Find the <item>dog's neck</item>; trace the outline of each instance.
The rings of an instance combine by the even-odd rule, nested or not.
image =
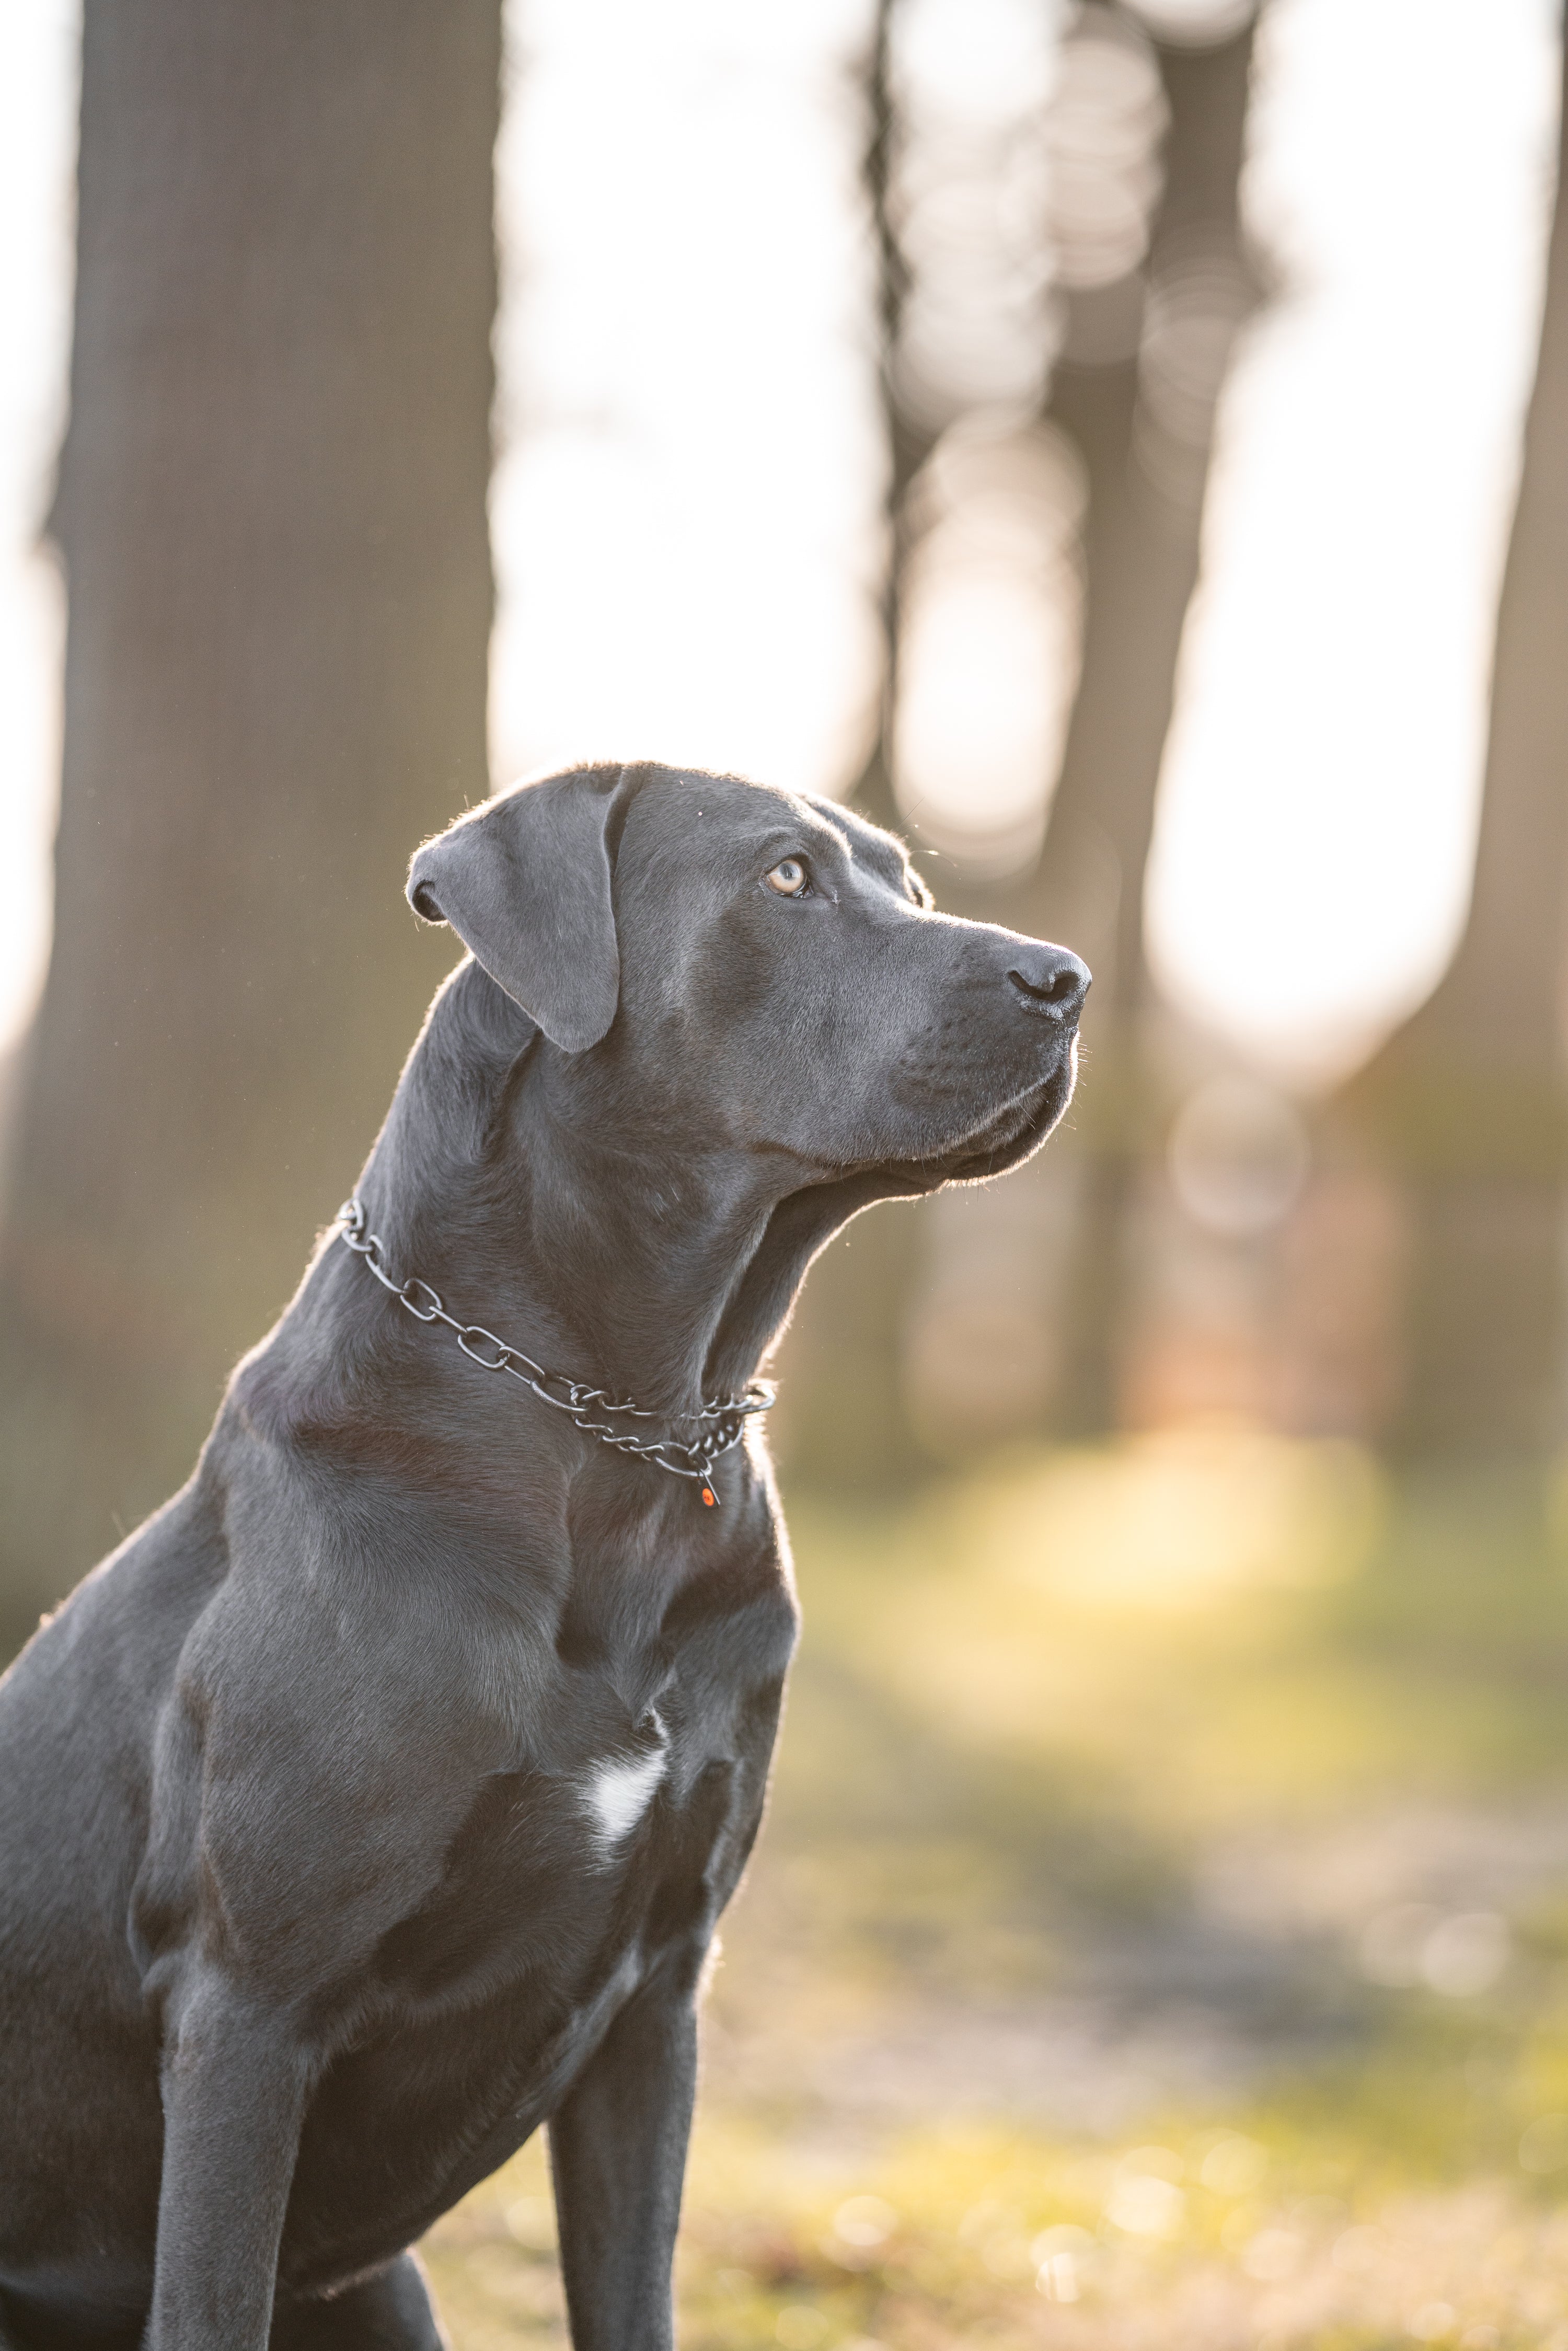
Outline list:
[[[649,1143],[610,1148],[578,1124],[550,1082],[559,1072],[541,1060],[514,1107],[516,1182],[492,1211],[494,1237],[518,1278],[517,1310],[548,1324],[558,1359],[654,1412],[689,1413],[721,1389],[732,1392],[753,1375],[775,1330],[756,1324],[732,1337],[722,1374],[713,1358],[725,1313],[764,1238],[776,1199],[758,1171],[736,1152],[682,1153]]]
[[[543,1045],[532,1025],[475,964],[461,966],[434,1003],[359,1189],[392,1273],[433,1284],[451,1311],[570,1377],[601,1384],[656,1414],[676,1416],[746,1385],[783,1325],[810,1256],[855,1207],[894,1187],[877,1179],[794,1183],[785,1162],[728,1144],[694,1153],[646,1136],[605,1139],[603,1120],[583,1114],[591,1073]]]

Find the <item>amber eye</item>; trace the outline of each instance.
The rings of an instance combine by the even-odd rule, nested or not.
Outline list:
[[[765,875],[766,885],[777,894],[786,897],[798,897],[807,890],[809,880],[808,869],[800,860],[786,857]]]

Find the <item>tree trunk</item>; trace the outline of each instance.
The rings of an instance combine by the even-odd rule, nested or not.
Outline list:
[[[491,161],[498,113],[499,0],[344,0],[327,9],[298,0],[86,0],[72,409],[54,521],[70,586],[55,952],[31,1051],[0,1278],[0,1425],[5,1428],[4,1580],[13,1619],[55,1595],[187,1471],[232,1358],[275,1314],[360,1164],[449,946],[419,940],[400,893],[410,847],[486,790],[486,689],[492,588],[486,519],[495,288]]]
[[[1568,905],[1568,46],[1565,49],[1565,99],[1537,373],[1526,421],[1521,483],[1499,606],[1482,810],[1471,903],[1459,948],[1438,988],[1346,1090],[1345,1109],[1406,1178],[1412,1228],[1406,1318],[1404,1402],[1395,1437],[1408,1455],[1531,1455],[1560,1440],[1563,1430],[1563,1173],[1568,1165],[1568,1087],[1564,1086],[1562,1005]]]
[[[799,1306],[789,1348],[784,1454],[789,1467],[805,1477],[845,1489],[894,1487],[918,1471],[923,1458],[905,1408],[903,1378],[905,1326],[919,1276],[929,1215],[924,1202],[862,1215],[829,1247]],[[896,392],[896,360],[909,274],[890,213],[889,196],[899,131],[893,90],[892,46],[898,0],[878,0],[862,85],[866,137],[862,167],[876,255],[879,391],[888,470],[884,503],[886,542],[881,596],[883,665],[873,739],[849,799],[869,820],[903,831],[894,788],[894,752],[902,606],[909,541],[908,495],[936,435],[907,417]]]
[[[1144,939],[1145,878],[1183,628],[1197,572],[1201,517],[1215,411],[1234,334],[1258,296],[1239,223],[1239,198],[1252,46],[1252,26],[1205,51],[1161,46],[1157,53],[1169,114],[1164,191],[1152,235],[1138,350],[1106,360],[1094,355],[1104,313],[1128,288],[1071,296],[1066,350],[1054,376],[1048,415],[1079,447],[1090,486],[1084,533],[1085,610],[1081,676],[1040,864],[1014,916],[1022,927],[1068,941],[1089,959],[1095,976],[1083,1032],[1092,1074],[1074,1113],[1082,1178],[1064,1314],[1057,1419],[1065,1434],[1096,1434],[1116,1424],[1129,1207],[1156,1109],[1137,1033],[1149,993]]]
[[[909,542],[908,497],[912,484],[933,449],[935,434],[909,419],[897,394],[895,370],[910,272],[892,217],[890,196],[900,134],[893,82],[893,40],[899,0],[877,0],[864,82],[866,141],[861,177],[870,210],[877,269],[878,385],[887,463],[887,479],[883,503],[887,532],[880,610],[883,666],[875,734],[862,770],[849,796],[852,804],[876,823],[898,830],[902,822],[894,795],[893,738],[896,715],[901,618]]]

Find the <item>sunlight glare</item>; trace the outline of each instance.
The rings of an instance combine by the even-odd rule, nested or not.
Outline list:
[[[0,926],[0,1053],[15,1041],[32,1016],[44,975],[51,925],[53,837],[57,803],[64,600],[58,569],[39,544],[65,404],[71,292],[79,19],[77,0],[39,0],[0,15],[0,216],[10,225],[0,244],[0,315],[8,329],[0,340],[0,838],[6,851],[6,920]]]
[[[870,0],[821,0],[787,11],[738,11],[686,0],[651,16],[624,0],[586,13],[556,0],[508,6],[509,98],[497,158],[503,302],[497,334],[499,447],[490,509],[499,602],[492,652],[492,743],[496,778],[588,756],[641,757],[736,769],[800,789],[838,791],[852,781],[872,723],[880,659],[875,608],[883,471],[869,329],[873,269],[857,181],[862,131],[851,68],[871,37]]]
[[[1245,340],[1227,394],[1205,528],[1203,580],[1187,627],[1150,876],[1150,949],[1163,984],[1186,1009],[1276,1065],[1312,1077],[1347,1064],[1430,990],[1464,923],[1478,808],[1493,621],[1538,329],[1555,122],[1556,27],[1548,0],[1467,0],[1434,8],[1422,0],[1275,0],[1260,29],[1248,207],[1265,250],[1285,272],[1285,289]]]
[[[1037,855],[1045,827],[1045,786],[1057,770],[1078,672],[1082,592],[1075,549],[1084,497],[1082,466],[1064,438],[1046,427],[1018,428],[982,418],[967,420],[944,437],[915,493],[924,528],[909,569],[901,652],[895,766],[899,803],[919,835],[977,874],[1011,871]]]

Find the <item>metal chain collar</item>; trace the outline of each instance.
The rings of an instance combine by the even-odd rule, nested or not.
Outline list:
[[[441,1322],[455,1332],[461,1351],[484,1370],[508,1373],[529,1388],[542,1402],[569,1415],[582,1432],[612,1447],[645,1460],[674,1475],[702,1481],[704,1505],[716,1508],[719,1498],[709,1474],[713,1463],[740,1442],[747,1417],[769,1409],[776,1397],[771,1383],[755,1382],[740,1396],[706,1402],[693,1414],[660,1416],[596,1387],[552,1373],[482,1326],[464,1323],[447,1312],[439,1293],[415,1275],[400,1281],[384,1267],[382,1240],[366,1229],[366,1209],[356,1196],[339,1211],[340,1237],[386,1290],[420,1322]],[[690,1442],[670,1436],[641,1437],[594,1416],[598,1414],[646,1421],[661,1419],[709,1424]]]

